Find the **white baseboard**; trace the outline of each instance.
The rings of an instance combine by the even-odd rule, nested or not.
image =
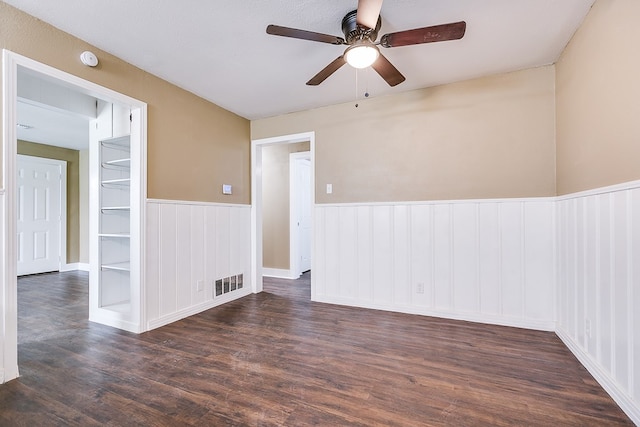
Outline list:
[[[134,333],[138,334],[144,332],[139,325],[126,320],[114,318],[112,315],[103,315],[99,313],[94,313],[89,316],[89,321],[112,327]]]
[[[161,327],[188,317],[230,302],[246,296],[252,293],[251,288],[244,288],[239,292],[231,292],[218,297],[214,299],[165,316],[147,322],[147,331]]]
[[[89,270],[89,264],[87,263],[72,263],[68,264],[65,264],[61,265],[60,272],[77,271],[84,271],[88,272]]]
[[[289,279],[294,280],[299,278],[299,276],[295,275],[291,270],[285,269],[263,268],[263,277],[269,277],[276,278]]]
[[[557,324],[553,321],[541,321],[530,319],[513,318],[501,316],[488,315],[473,313],[464,313],[432,310],[421,307],[384,304],[347,299],[320,297],[312,297],[312,301],[317,302],[379,310],[426,316],[479,323],[543,331],[554,332]]]
[[[618,405],[635,424],[640,426],[640,407],[634,403],[633,399],[629,396],[617,385],[615,380],[603,369],[593,357],[589,354],[566,333],[563,330],[559,329],[555,331],[557,335],[581,363],[597,381],[607,392]]]

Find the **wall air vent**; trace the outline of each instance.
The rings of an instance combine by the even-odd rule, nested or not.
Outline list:
[[[243,288],[243,274],[235,275],[215,280],[215,297],[238,290]]]

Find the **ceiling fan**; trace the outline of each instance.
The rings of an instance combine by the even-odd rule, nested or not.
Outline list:
[[[318,85],[347,63],[356,68],[365,68],[370,66],[391,86],[396,86],[406,79],[380,51],[378,45],[387,48],[460,39],[464,36],[467,23],[463,21],[385,34],[376,42],[377,36],[381,26],[380,12],[383,0],[358,0],[358,9],[348,13],[342,20],[342,28],[345,38],[309,31],[275,25],[268,25],[266,30],[268,34],[339,45],[348,45],[344,53],[329,64],[305,84],[314,86]]]

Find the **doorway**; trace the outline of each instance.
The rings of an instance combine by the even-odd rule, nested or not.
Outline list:
[[[0,331],[0,341],[3,365],[0,365],[0,383],[19,377],[17,347],[17,199],[16,193],[17,155],[18,96],[17,91],[19,70],[26,70],[58,84],[79,92],[114,104],[130,106],[131,112],[131,138],[132,144],[131,175],[136,177],[135,195],[137,202],[132,208],[134,217],[135,240],[133,244],[132,257],[138,267],[142,258],[142,242],[144,238],[144,202],[146,195],[146,104],[140,101],[51,67],[5,49],[3,55],[3,154],[4,192],[0,192],[2,209],[2,244],[0,251],[2,255],[3,273],[0,279],[0,297],[1,311],[0,326],[4,326]],[[143,325],[143,308],[142,269],[138,268],[134,285],[136,289],[135,311],[137,324]],[[90,232],[90,239],[97,239],[97,233]]]
[[[263,235],[263,218],[264,214],[263,197],[263,148],[278,144],[292,144],[309,141],[309,182],[310,190],[309,194],[310,204],[310,230],[309,230],[311,269],[313,269],[313,206],[315,199],[314,165],[315,161],[315,132],[310,132],[302,133],[270,138],[252,140],[252,167],[251,171],[252,181],[252,212],[251,216],[252,256],[251,262],[252,268],[251,276],[253,293],[257,293],[263,290]],[[311,276],[311,294],[312,300],[314,295],[314,280]]]

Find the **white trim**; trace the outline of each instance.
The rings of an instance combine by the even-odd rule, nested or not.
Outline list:
[[[572,193],[552,198],[556,201],[561,201],[590,196],[613,193],[623,191],[640,188],[640,180],[635,180],[637,181],[632,181],[594,189],[587,190],[575,193]]]
[[[599,363],[590,355],[564,331],[558,328],[555,333],[563,342],[580,362],[606,391],[627,415],[636,425],[640,425],[640,407],[634,402],[633,398],[624,393],[623,389],[614,382],[610,374],[603,371]]]
[[[558,199],[555,197],[532,197],[530,198],[509,198],[487,199],[461,199],[439,200],[413,201],[398,201],[376,202],[361,202],[339,203],[324,203],[318,206],[325,207],[350,207],[373,206],[396,206],[400,205],[404,206],[421,205],[436,205],[459,204],[485,204],[508,203],[533,203],[554,202]]]
[[[79,271],[84,271],[89,272],[90,267],[88,263],[83,263],[77,262],[79,263],[73,263],[65,264],[61,266],[60,272]]]
[[[2,54],[3,60],[2,66],[3,78],[2,84],[3,126],[3,178],[6,194],[4,209],[5,214],[3,227],[4,243],[2,247],[3,275],[0,282],[0,301],[2,305],[0,312],[3,317],[0,326],[4,326],[0,332],[5,334],[0,339],[2,344],[4,377],[2,381],[8,381],[19,376],[17,355],[17,309],[16,238],[16,202],[15,198],[17,139],[16,125],[17,121],[17,86],[18,66],[32,70],[76,87],[84,93],[109,102],[131,106],[133,119],[132,132],[132,139],[137,138],[140,143],[140,154],[139,170],[131,172],[140,175],[139,201],[140,199],[139,219],[135,219],[139,225],[140,250],[138,255],[140,264],[144,258],[145,225],[146,171],[147,119],[147,108],[146,103],[26,57],[3,48]],[[140,325],[145,324],[144,297],[144,270],[139,265],[132,275],[137,275],[140,291],[139,307]]]
[[[214,202],[190,201],[181,200],[159,199],[146,199],[147,203],[162,204],[188,205],[202,206],[229,207],[250,208],[251,206],[247,204],[234,204]]]
[[[315,204],[315,131],[252,140],[251,145],[251,286],[254,293],[262,292],[263,287],[262,283],[263,271],[262,232],[262,147],[275,144],[286,144],[310,141],[311,171],[311,198],[313,202],[311,213],[312,228],[311,233],[312,271],[314,263],[314,227],[315,222],[313,217]],[[313,274],[311,280],[311,293],[313,298],[315,286]]]
[[[264,277],[268,277],[286,279],[290,279],[294,280],[300,277],[300,275],[296,275],[293,270],[271,268],[263,267],[262,272]]]
[[[393,312],[426,316],[456,320],[520,328],[552,332],[555,331],[556,322],[552,321],[537,321],[529,319],[513,318],[502,316],[482,315],[466,313],[446,311],[432,310],[414,306],[403,306],[395,304],[388,304],[358,301],[345,298],[329,297],[322,296],[312,300],[316,302],[340,305]]]
[[[16,159],[20,158],[24,158],[43,163],[60,167],[60,171],[61,175],[60,180],[60,216],[58,224],[59,239],[58,250],[58,271],[63,271],[63,266],[67,265],[67,161],[43,157],[27,155],[17,154]]]
[[[7,50],[3,50],[3,148],[3,180],[6,192],[5,207],[4,244],[2,257],[4,261],[4,274],[2,286],[3,293],[4,333],[4,339],[0,339],[3,344],[4,360],[4,370],[3,381],[8,381],[19,376],[17,353],[17,255],[15,250],[16,246],[16,196],[15,192],[16,180],[17,134],[16,130],[17,116],[17,68],[20,61],[16,56]]]

